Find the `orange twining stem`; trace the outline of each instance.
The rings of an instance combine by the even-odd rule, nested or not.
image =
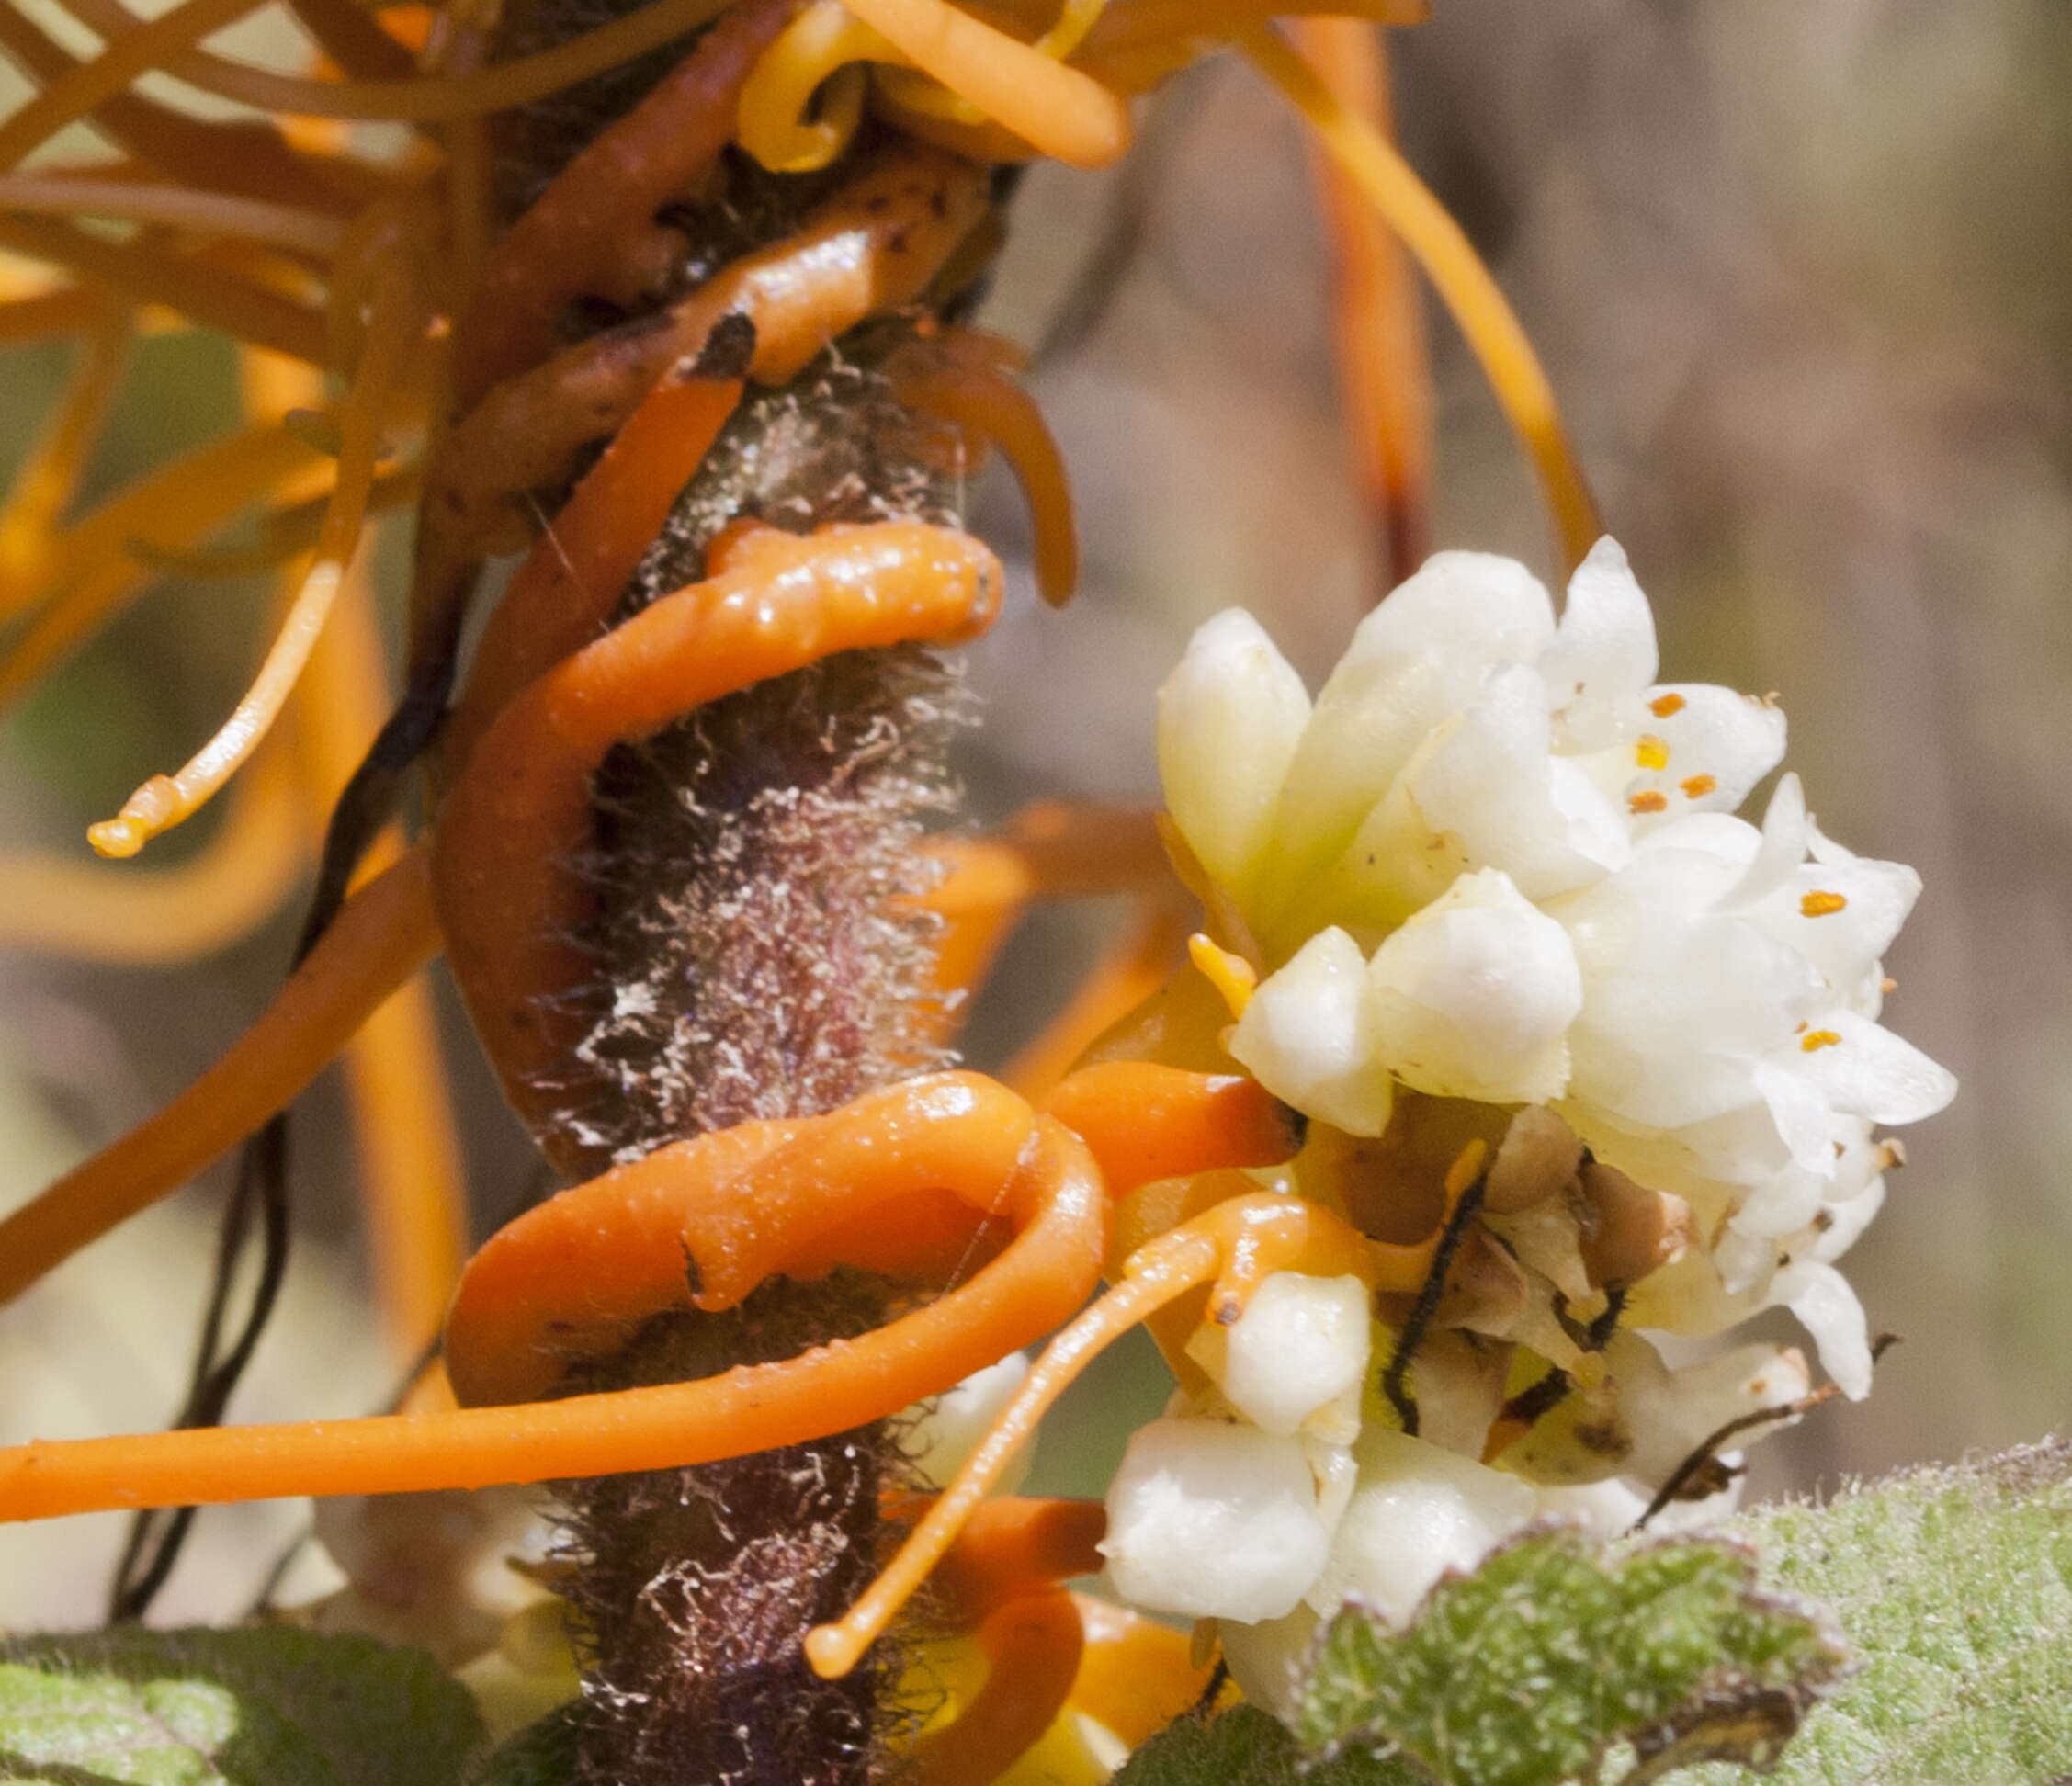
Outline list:
[[[1037,47],[1020,41],[944,0],[844,0],[852,13],[874,28],[920,69],[1007,130],[1050,157],[1081,167],[1103,167],[1120,158],[1131,142],[1131,130],[1127,102],[1079,70],[1068,68]]]
[[[996,367],[969,356],[960,356],[899,376],[896,386],[902,401],[950,423],[966,435],[1000,450],[1016,477],[1031,513],[1035,541],[1035,567],[1038,591],[1048,605],[1062,606],[1070,599],[1080,578],[1080,550],[1069,481],[1059,452],[1037,404],[1023,388]]]
[[[935,984],[948,995],[978,985],[1029,902],[1038,899],[1068,899],[1138,891],[1168,884],[1168,865],[1152,811],[1042,801],[1023,808],[1002,831],[986,839],[934,839],[927,847],[948,870],[923,903],[945,922],[936,947]]]
[[[323,319],[317,311],[189,254],[175,253],[138,242],[116,242],[56,220],[16,215],[0,220],[0,246],[69,269],[135,302],[161,304],[206,327],[318,366],[325,362]]]
[[[493,385],[549,357],[560,345],[556,326],[565,308],[607,275],[616,258],[668,201],[692,191],[713,166],[731,136],[738,93],[757,56],[781,31],[793,11],[793,0],[748,0],[725,13],[687,58],[631,111],[594,138],[546,188],[492,250],[457,327],[453,380],[456,406],[464,413]]]
[[[427,478],[412,596],[411,658],[418,665],[436,655],[457,625],[472,568],[487,551],[519,548],[526,516],[517,493],[560,482],[582,446],[617,431],[664,374],[696,361],[723,317],[738,312],[754,328],[750,376],[764,383],[783,383],[855,323],[918,299],[986,210],[989,191],[982,170],[930,150],[887,155],[813,212],[798,233],[734,263],[666,312],[587,341],[493,389],[444,442]]]
[[[1261,1167],[1284,1163],[1301,1149],[1307,1120],[1248,1076],[1202,1074],[1145,1061],[1119,1061],[1085,1068],[1063,1080],[1043,1107],[1089,1141],[1115,1196],[1143,1184],[1201,1171],[1206,1161],[1223,1167]]]
[[[159,967],[186,965],[240,941],[278,909],[297,881],[306,858],[304,808],[285,756],[263,754],[252,764],[220,828],[198,853],[172,868],[136,870],[51,853],[0,854],[0,946],[113,966]]]
[[[449,1377],[462,1405],[506,1404],[544,1396],[576,1359],[616,1351],[650,1316],[674,1307],[719,1311],[738,1305],[761,1281],[783,1272],[795,1276],[801,1250],[842,1220],[876,1215],[895,1253],[873,1263],[898,1270],[901,1223],[886,1207],[917,1193],[946,1188],[982,1219],[993,1210],[1035,1129],[1036,1113],[1006,1089],[971,1073],[940,1073],[890,1086],[816,1118],[750,1123],[669,1146],[552,1198],[504,1227],[468,1264],[448,1318],[445,1349]]]
[[[953,1625],[973,1625],[1020,1595],[1074,1577],[1098,1574],[1105,1565],[1098,1547],[1106,1529],[1105,1509],[1099,1500],[996,1496],[978,1506],[930,1582],[935,1604]]]
[[[1084,1633],[1085,1650],[1069,1698],[1075,1710],[1095,1720],[1133,1748],[1201,1702],[1213,1677],[1209,1665],[1194,1661],[1189,1634],[1107,1600],[1075,1594]]]
[[[810,1666],[825,1679],[847,1674],[942,1559],[963,1525],[1051,1405],[1093,1358],[1142,1319],[1206,1282],[1212,1283],[1211,1306],[1218,1319],[1235,1320],[1256,1284],[1276,1271],[1295,1270],[1326,1275],[1356,1274],[1372,1283],[1371,1242],[1320,1206],[1280,1194],[1258,1194],[1227,1201],[1138,1249],[1127,1262],[1123,1281],[1053,1339],[986,1436],[877,1578],[843,1619],[810,1633],[804,1645]]]
[[[553,1012],[546,1001],[585,980],[592,967],[574,942],[591,895],[568,861],[589,836],[589,778],[613,745],[648,736],[696,707],[751,684],[805,666],[834,651],[928,639],[957,643],[989,625],[999,601],[999,564],[982,544],[948,528],[903,522],[826,528],[804,537],[753,526],[729,534],[713,577],[663,598],[531,684],[484,734],[441,809],[434,844],[434,886],[453,972],[510,1100],[552,1159],[574,1170],[586,1162],[579,1143],[557,1119],[565,1097],[545,1082],[566,1070],[581,1016]]]
[[[29,153],[74,120],[86,116],[164,60],[263,5],[264,0],[187,0],[106,48],[98,56],[76,65],[51,82],[0,126],[0,171],[17,167]]]
[[[1059,1083],[1090,1046],[1166,986],[1181,955],[1195,916],[1192,910],[1176,910],[1176,898],[1141,898],[1136,921],[1080,982],[1063,1009],[1014,1054],[999,1076],[1025,1096],[1037,1099]]]
[[[198,189],[232,193],[338,212],[347,208],[346,192],[322,164],[304,158],[287,145],[271,125],[239,121],[205,121],[125,92],[96,104],[90,116],[91,124],[113,141],[154,166],[169,179]],[[0,45],[33,81],[47,88],[76,66],[79,60],[46,34],[17,6],[0,6]]]
[[[1361,188],[1329,157],[1312,146],[1310,170],[1332,255],[1332,320],[1344,433],[1369,514],[1379,523],[1379,547],[1387,572],[1373,599],[1407,579],[1429,556],[1432,541],[1432,394],[1423,313],[1409,255]],[[1364,119],[1385,139],[1391,137],[1391,101],[1385,35],[1379,28],[1356,19],[1308,17],[1292,24],[1297,47],[1351,114]]]
[[[291,1496],[404,1492],[680,1467],[797,1443],[888,1416],[945,1388],[1069,1317],[1093,1286],[1104,1235],[1106,1200],[1097,1169],[1082,1143],[1053,1120],[1038,1118],[1028,1154],[1000,1196],[1001,1211],[1017,1228],[1010,1248],[948,1294],[869,1333],[782,1362],[739,1367],[715,1378],[546,1402],[268,1427],[225,1428],[25,1445],[0,1453],[0,1521],[117,1508],[182,1505]]]
[[[260,1017],[222,1058],[160,1113],[82,1164],[0,1223],[0,1304],[9,1300],[66,1258],[171,1191],[255,1129],[304,1089],[372,1011],[437,950],[427,852],[414,850],[353,896],[330,929]]]
[[[992,1213],[1029,1140],[1036,1115],[1022,1099],[996,1082],[967,1072],[925,1075],[864,1096],[821,1117],[748,1123],[669,1146],[559,1195],[507,1225],[468,1264],[447,1323],[447,1373],[462,1404],[512,1403],[547,1394],[574,1360],[615,1351],[650,1317],[671,1308],[726,1309],[774,1274],[810,1279],[840,1263],[908,1276],[937,1271],[942,1249],[934,1225],[907,1219],[913,1200],[945,1192],[966,1206],[962,1240]],[[1268,1165],[1290,1159],[1301,1140],[1293,1114],[1247,1078],[1195,1074],[1146,1063],[1118,1063],[1068,1080],[1049,1110],[1090,1147],[1112,1197],[1153,1179],[1217,1166]]]
[[[650,392],[549,526],[493,612],[474,657],[467,685],[447,726],[440,746],[443,771],[448,778],[459,772],[481,732],[526,684],[589,642],[606,627],[624,588],[740,399],[742,380],[695,376],[681,380],[667,377]]]
[[[1083,1656],[1084,1633],[1078,1607],[1070,1593],[1052,1588],[1024,1593],[994,1610],[981,1625],[979,1638],[989,1666],[985,1682],[950,1724],[919,1738],[911,1754],[915,1786],[981,1786],[995,1780],[1040,1739],[1066,1703]]]
[[[994,1779],[1037,1741],[1064,1705],[1080,1673],[1086,1633],[1079,1604],[1054,1585],[1070,1577],[1097,1573],[1104,1565],[1097,1547],[1105,1529],[1105,1510],[1099,1502],[1009,1498],[991,1499],[977,1509],[933,1582],[943,1615],[957,1626],[979,1626],[989,1671],[981,1690],[960,1709],[953,1724],[921,1736],[911,1753],[917,1779],[933,1786],[969,1786]]]

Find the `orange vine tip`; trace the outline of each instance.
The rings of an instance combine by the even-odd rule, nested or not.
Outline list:
[[[876,1634],[872,1633],[853,1631],[844,1623],[817,1626],[804,1638],[804,1649],[809,1664],[816,1675],[824,1679],[841,1679],[852,1672]]]
[[[1215,944],[1206,933],[1197,933],[1189,937],[1188,951],[1191,961],[1223,999],[1234,1019],[1240,1019],[1258,984],[1258,970],[1245,958]]]
[[[183,814],[178,787],[170,776],[153,775],[133,793],[115,818],[96,823],[87,830],[88,842],[103,858],[124,859],[135,856],[148,841],[178,822]]]

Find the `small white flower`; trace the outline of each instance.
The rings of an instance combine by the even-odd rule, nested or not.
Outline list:
[[[1810,1387],[1801,1353],[1768,1343],[1723,1350],[1716,1337],[1766,1307],[1788,1307],[1812,1337],[1828,1376],[1851,1397],[1871,1386],[1863,1310],[1834,1264],[1879,1208],[1893,1150],[1874,1129],[1933,1114],[1954,1091],[1951,1075],[1882,1025],[1882,959],[1920,890],[1910,868],[1857,857],[1820,834],[1795,775],[1783,776],[1758,827],[1734,811],[1783,755],[1785,720],[1772,705],[1712,685],[1659,683],[1652,616],[1621,550],[1603,540],[1574,575],[1563,614],[1521,565],[1477,554],[1440,553],[1365,619],[1314,703],[1250,616],[1227,613],[1203,627],[1161,695],[1158,745],[1173,823],[1220,890],[1210,909],[1218,944],[1249,955],[1260,978],[1235,1026],[1205,1034],[1317,1126],[1289,1180],[1398,1246],[1438,1216],[1437,1185],[1474,1146],[1496,1163],[1410,1378],[1423,1440],[1359,1420],[1367,1309],[1308,1279],[1271,1280],[1233,1330],[1202,1330],[1187,1350],[1211,1381],[1187,1411],[1139,1433],[1111,1503],[1111,1573],[1139,1604],[1228,1620],[1226,1648],[1248,1694],[1275,1704],[1319,1614],[1353,1592],[1401,1618],[1444,1569],[1466,1567],[1536,1512],[1560,1508],[1607,1526],[1627,1521],[1726,1423],[1796,1403]],[[1385,1302],[1371,1350],[1387,1360],[1398,1342]]]

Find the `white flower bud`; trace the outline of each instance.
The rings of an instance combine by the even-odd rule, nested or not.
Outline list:
[[[1376,1056],[1398,1079],[1423,1092],[1500,1102],[1543,1102],[1561,1095],[1568,1084],[1568,1060],[1563,1037],[1583,1005],[1581,981],[1573,949],[1562,926],[1530,904],[1502,872],[1487,870],[1459,877],[1444,897],[1415,915],[1381,944],[1367,970],[1368,1022]]]
[[[1368,1028],[1365,990],[1367,965],[1353,937],[1334,926],[1313,936],[1291,961],[1260,983],[1228,1042],[1228,1052],[1270,1091],[1296,1108],[1356,1135],[1377,1136],[1386,1127],[1394,1097],[1387,1073],[1376,1059]]]
[[[1367,1289],[1356,1276],[1324,1278],[1285,1271],[1268,1275],[1254,1291],[1240,1319],[1227,1331],[1219,1386],[1234,1409],[1263,1431],[1285,1436],[1306,1427],[1341,1444],[1349,1442],[1358,1430],[1360,1393],[1369,1354],[1371,1319]]]
[[[1311,709],[1300,679],[1250,613],[1229,608],[1197,628],[1181,661],[1158,692],[1157,748],[1166,802],[1175,823],[1207,871],[1242,903],[1253,882],[1286,771]]]
[[[1330,1537],[1319,1514],[1314,1478],[1300,1441],[1206,1419],[1164,1419],[1142,1428],[1133,1437],[1107,1497],[1108,1532],[1101,1546],[1112,1582],[1121,1598],[1148,1611],[1251,1621],[1280,1617],[1297,1603],[1323,1564]]]

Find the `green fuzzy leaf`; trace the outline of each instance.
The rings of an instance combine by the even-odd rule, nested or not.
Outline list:
[[[1796,1725],[1800,1712],[1845,1659],[1840,1639],[1806,1611],[1757,1596],[1753,1554],[1722,1540],[1678,1540],[1605,1557],[1572,1530],[1532,1532],[1492,1554],[1474,1573],[1440,1582],[1400,1633],[1357,1604],[1345,1607],[1327,1624],[1292,1724],[1300,1745],[1320,1754],[1354,1745],[1403,1755],[1444,1786],[1556,1786],[1582,1773],[1616,1743],[1630,1743],[1651,1777],[1681,1758],[1728,1754],[1766,1760]]]
[[[1240,1705],[1209,1721],[1184,1717],[1138,1748],[1115,1778],[1111,1786],[1423,1786],[1423,1776],[1399,1758],[1378,1758],[1363,1752],[1350,1752],[1319,1763],[1307,1759],[1288,1729],[1272,1715],[1253,1706]]]
[[[1774,1778],[1789,1786],[2035,1786],[2072,1776],[2072,1443],[2058,1440],[1959,1467],[1927,1467],[1848,1492],[1823,1507],[1794,1502],[1750,1510],[1735,1524],[1762,1552],[1768,1580],[1831,1607],[1850,1636],[1859,1668],[1811,1717]],[[1721,1786],[1747,1776],[1715,1767],[1689,1776],[1693,1786]]]
[[[560,1707],[510,1736],[470,1773],[469,1786],[567,1786],[575,1777],[583,1704],[577,1701]]]
[[[362,1638],[281,1629],[163,1632],[123,1630],[0,1642],[0,1780],[69,1786],[458,1786],[466,1758],[484,1734],[470,1697],[425,1655]]]

